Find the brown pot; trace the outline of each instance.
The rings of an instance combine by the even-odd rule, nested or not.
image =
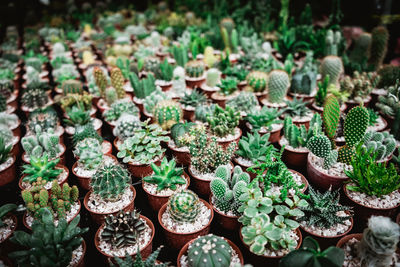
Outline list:
[[[184,107],[182,108],[183,112],[183,118],[188,121],[194,121],[195,119],[195,109],[188,109]]]
[[[307,106],[311,106],[315,99],[315,95],[317,91],[318,90],[313,90],[314,94],[309,95],[301,94],[296,93],[288,92],[288,94],[291,98],[291,99],[295,98],[299,98],[303,100],[304,102],[308,102]]]
[[[235,165],[237,165],[241,167],[242,171],[247,172],[250,176],[251,180],[255,178],[257,176],[256,173],[254,173],[246,170],[250,167],[254,165],[255,164],[251,165],[247,165],[243,164],[238,161],[237,157],[233,157],[233,159],[232,159]]]
[[[163,91],[165,92],[170,90],[172,87],[172,81],[167,82],[169,83],[162,84],[158,84],[156,81],[156,85],[160,86],[162,90]]]
[[[354,222],[353,218],[350,218],[351,225],[346,232],[343,233],[335,236],[331,236],[327,237],[328,236],[322,236],[315,233],[307,230],[302,226],[300,224],[300,228],[304,237],[309,236],[310,236],[316,240],[319,244],[321,248],[321,250],[325,250],[327,248],[331,246],[335,246],[340,239],[344,236],[346,235],[352,230]]]
[[[347,242],[354,238],[355,238],[360,241],[361,241],[363,234],[361,233],[355,233],[353,234],[349,234],[345,236],[344,236],[337,242],[336,247],[341,248],[343,248]]]
[[[376,107],[375,106],[378,101],[379,96],[384,95],[386,95],[387,91],[383,92],[382,93],[374,89],[374,91],[373,89],[370,96],[371,96],[370,106],[372,107]]]
[[[218,145],[220,145],[225,151],[233,141],[234,142],[235,142],[237,146],[242,135],[242,130],[239,128],[236,128],[235,131],[236,133],[236,129],[240,130],[238,134],[235,134],[234,138],[232,138],[231,140],[221,141],[217,136],[217,141]]]
[[[346,111],[346,113],[352,109],[353,108],[360,105],[360,103],[355,101],[350,100],[345,102],[347,106]],[[371,100],[371,96],[367,96],[364,100],[363,98],[363,103],[364,107],[368,107]]]
[[[116,211],[111,213],[100,213],[93,211],[88,207],[88,203],[90,195],[92,192],[93,191],[88,191],[90,192],[87,192],[84,198],[84,205],[86,209],[87,210],[88,210],[90,214],[92,219],[96,224],[101,225],[104,221],[107,216],[112,214],[114,215],[118,213],[120,211]],[[130,184],[130,189],[131,189],[133,193],[133,197],[130,203],[125,207],[121,207],[121,210],[123,210],[127,212],[129,211],[133,211],[134,209],[134,201],[136,196],[136,192],[135,188],[131,185]]]
[[[65,157],[66,146],[65,145],[60,143],[61,144],[58,144],[62,146],[62,150],[60,154],[56,157],[60,159],[60,162],[59,160],[58,164],[63,165],[65,165],[66,164]],[[27,155],[26,156],[26,152],[23,152],[22,157],[23,162],[27,164],[30,164],[30,162]],[[53,158],[52,160],[54,160]]]
[[[219,91],[219,88],[217,87],[212,88],[212,87],[207,86],[206,83],[204,83],[200,86],[200,90],[209,98],[211,98],[211,95],[215,92]]]
[[[67,172],[66,178],[63,181],[59,182],[59,185],[62,187],[64,183],[66,183],[68,179],[69,175],[69,170],[66,166],[59,164],[55,167],[58,169],[62,169],[64,170],[61,174],[65,172]],[[20,179],[18,184],[20,189],[23,190],[25,190],[25,187],[23,187],[23,179],[28,175],[24,174]],[[47,190],[50,191],[50,190],[51,189]]]
[[[86,243],[84,239],[83,238],[82,244],[83,248],[82,255],[80,259],[76,265],[74,266],[77,267],[83,267],[85,266],[85,262],[84,260],[86,252]]]
[[[245,80],[243,81],[241,81],[237,84],[238,90],[243,90],[247,85],[247,81]]]
[[[155,122],[153,114],[148,113],[144,107],[143,112],[144,116],[148,119],[150,119],[150,123],[154,123]]]
[[[134,178],[142,178],[148,176],[152,174],[153,170],[150,165],[150,163],[146,164],[132,163],[130,161],[127,165],[129,171]],[[154,163],[158,166],[162,165],[161,164],[161,161],[164,156],[164,154],[163,153],[157,160],[153,160],[152,164],[153,163]]]
[[[21,120],[18,120],[18,125],[12,129],[11,129],[13,133],[14,137],[15,136],[21,137]]]
[[[309,153],[307,161],[307,170],[308,180],[312,185],[324,190],[328,190],[331,186],[333,190],[334,190],[339,188],[342,187],[343,183],[349,179],[347,176],[343,177],[330,175],[322,172],[317,169],[311,162],[311,153]]]
[[[173,156],[178,164],[185,166],[191,165],[190,164],[191,161],[190,152],[184,152],[179,150],[174,147],[173,147],[168,144],[168,148],[172,151]]]
[[[228,231],[236,231],[236,229],[239,229],[241,225],[238,221],[239,216],[230,216],[223,213],[218,210],[214,205],[212,201],[212,193],[209,198],[209,202],[212,207],[214,211],[215,219],[219,226]]]
[[[21,154],[21,150],[20,137],[17,136],[18,139],[16,143],[14,143],[11,151],[11,155],[12,155],[16,158],[20,158]]]
[[[282,156],[282,160],[288,165],[297,169],[299,169],[304,168],[307,164],[307,158],[309,153],[308,149],[307,151],[297,151],[287,146],[285,146]],[[279,142],[280,147],[283,147],[282,140],[282,138]]]
[[[166,228],[163,224],[161,218],[165,211],[166,211],[167,205],[168,203],[164,204],[161,208],[158,213],[158,219],[159,223],[163,229],[168,247],[174,250],[179,250],[188,242],[193,239],[194,239],[199,236],[207,235],[210,231],[211,223],[213,219],[214,216],[213,209],[209,203],[202,199],[200,199],[211,211],[211,216],[208,224],[201,229],[194,232],[188,233],[181,233],[175,232]]]
[[[27,220],[28,214],[25,210],[25,212],[22,218],[23,225],[29,230],[31,231],[32,229],[32,227],[28,225]],[[80,214],[81,208],[81,203],[78,198],[79,207],[78,212],[70,219],[66,221],[69,223],[75,218],[76,218],[76,216]]]
[[[181,267],[180,260],[182,256],[187,254],[188,249],[189,245],[195,241],[197,239],[195,238],[184,245],[180,251],[178,255],[177,262],[177,267]],[[235,252],[236,252],[240,260],[240,264],[243,265],[244,263],[243,255],[242,254],[240,250],[233,242],[228,239],[224,238]]]
[[[392,218],[393,220],[395,219],[397,215],[398,209],[400,207],[400,203],[395,206],[396,207],[388,208],[374,208],[366,206],[352,199],[348,192],[347,185],[343,185],[343,190],[348,200],[354,208],[354,212],[357,216],[356,218],[356,222],[357,222],[363,226],[366,226],[369,218],[372,216],[383,216]]]
[[[218,92],[220,91],[216,92],[215,92],[211,94],[211,98],[213,101],[214,102],[221,107],[224,108],[226,107],[226,102],[239,94],[239,92],[237,89],[235,92],[230,95],[224,96],[226,95],[222,95]]]
[[[146,217],[142,215],[139,217],[145,220],[147,225],[151,227],[152,233],[151,238],[148,244],[140,250],[140,253],[143,259],[146,259],[152,252],[152,243],[154,238],[155,232],[155,228],[153,223]],[[94,239],[94,243],[96,248],[103,256],[105,261],[108,263],[111,261],[113,264],[117,264],[114,260],[114,256],[112,256],[106,253],[100,249],[100,231],[104,228],[104,224],[99,227],[99,228],[96,233]],[[135,253],[129,256],[134,256],[137,254]],[[126,257],[120,257],[119,258],[123,259]]]
[[[138,98],[134,97],[133,96],[133,101],[139,109],[139,110],[142,114],[144,110],[143,101],[145,100],[139,101],[138,102]]]
[[[261,136],[265,134],[270,133],[269,142],[272,143],[277,143],[280,141],[281,137],[281,131],[283,128],[283,124],[280,124],[280,128],[273,131],[267,131],[259,130],[258,132]],[[253,127],[251,125],[249,122],[245,122],[247,123],[245,124],[248,130],[251,131]]]
[[[15,180],[16,176],[16,167],[15,165],[16,159],[15,155],[12,155],[12,160],[13,158],[12,164],[8,167],[0,172],[0,186],[3,186],[10,183]]]
[[[257,255],[251,252],[249,248],[249,246],[244,243],[243,238],[241,232],[242,226],[239,231],[239,235],[242,242],[246,248],[246,251],[249,256],[248,258],[249,262],[255,266],[279,266],[279,262],[283,256],[271,256]],[[302,242],[302,237],[301,232],[298,227],[298,229],[296,229],[296,232],[299,238],[298,241],[296,248],[297,249],[299,248]]]
[[[144,185],[144,181],[142,181],[142,186],[142,187],[145,192],[147,196],[148,202],[153,211],[157,211],[166,203],[167,203],[170,196],[161,196],[153,194],[147,191],[145,187],[143,185]],[[184,177],[187,181],[185,188],[186,189],[189,187],[190,183],[190,179],[184,170],[183,174],[184,176]]]
[[[192,88],[192,89],[200,87],[205,81],[205,76],[203,75],[202,77],[198,77],[194,78],[190,77],[185,77],[185,80],[187,87]]]
[[[266,91],[262,91],[264,92],[254,92],[254,93],[257,98],[260,105],[262,105],[262,100],[266,98],[268,94],[268,92]]]
[[[103,154],[107,155],[111,155],[112,153],[112,145],[109,141],[105,140],[103,140],[102,146],[102,150]],[[107,148],[108,146],[108,150]]]

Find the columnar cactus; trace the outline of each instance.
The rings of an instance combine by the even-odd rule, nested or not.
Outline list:
[[[325,42],[325,54],[326,56],[331,55],[337,56],[338,54],[338,50],[340,43],[342,37],[340,31],[336,31],[328,30],[326,35]]]
[[[311,138],[316,135],[321,131],[321,127],[322,123],[321,118],[319,114],[314,114],[312,119],[311,119],[308,131],[305,126],[301,125],[300,127],[295,125],[292,120],[291,116],[286,116],[284,122],[284,135],[288,142],[290,146],[294,148],[305,147],[308,141]]]
[[[124,78],[120,69],[116,67],[111,70],[111,75],[110,73],[111,79],[111,85],[115,88],[117,95],[119,99],[124,98],[126,95],[124,88],[123,89],[125,79]]]
[[[185,71],[187,76],[193,78],[203,77],[205,67],[204,66],[203,62],[199,61],[189,61],[185,66]]]
[[[106,88],[106,89],[104,98],[109,106],[116,102],[118,98],[117,92],[115,88],[113,87],[110,87]]]
[[[163,130],[170,130],[173,125],[177,123],[182,119],[183,113],[179,103],[176,102],[172,100],[163,100],[158,103],[155,107],[153,113],[156,122],[160,125]]]
[[[394,151],[396,148],[396,141],[394,137],[390,134],[387,132],[375,132],[371,131],[366,133],[363,139],[364,143],[365,148],[366,147],[368,151],[372,150],[372,153],[376,154],[376,160],[382,160],[386,159],[391,156]]]
[[[70,94],[83,94],[83,89],[82,84],[81,82],[74,79],[69,79],[71,80],[66,80],[63,82],[61,87],[63,92],[63,95],[66,96]]]
[[[341,58],[336,56],[326,56],[322,61],[320,68],[322,79],[323,81],[328,74],[329,76],[329,84],[337,84],[339,80],[340,76],[343,72],[343,64]]]
[[[79,158],[78,161],[79,163],[83,164],[84,168],[89,170],[93,170],[97,168],[103,161],[103,158],[102,147],[100,143],[97,139],[93,138],[87,138],[83,140],[76,144],[74,152],[74,155]]]
[[[281,103],[286,95],[288,89],[290,85],[290,82],[288,74],[284,71],[280,70],[274,70],[270,72],[268,80],[268,98],[269,102],[274,103]]]
[[[369,64],[373,66],[374,70],[377,70],[381,65],[382,64],[387,52],[388,43],[389,37],[389,33],[385,26],[376,26],[372,31],[372,35],[370,49],[370,56],[368,62]]]
[[[335,137],[339,122],[340,118],[340,105],[338,99],[333,95],[329,95],[326,99],[324,104],[322,117],[323,121],[324,129],[327,136],[332,141]]]
[[[169,197],[168,204],[168,211],[171,216],[171,218],[177,222],[194,222],[196,219],[200,211],[200,201],[197,195],[193,192],[189,190],[183,190],[173,194],[173,195]]]
[[[215,68],[210,68],[206,73],[206,85],[213,88],[218,84],[220,83],[220,76],[221,74],[219,70]]]
[[[189,247],[188,250],[188,263],[190,267],[217,267],[215,266],[224,267],[229,267],[231,262],[232,253],[232,249],[226,240],[220,237],[219,237],[212,234],[208,234],[210,235],[198,237]]]
[[[99,88],[100,96],[104,98],[105,96],[105,91],[108,84],[106,77],[102,70],[98,67],[95,67],[93,71],[94,79],[95,77],[95,82],[98,88]]]
[[[246,78],[247,82],[250,86],[254,92],[263,92],[266,88],[267,86],[268,74],[264,72],[260,71],[253,71],[249,73]]]
[[[356,39],[354,43],[354,47],[351,52],[349,56],[349,57],[352,63],[353,62],[361,63],[369,58],[370,49],[371,41],[371,34],[369,33],[364,33],[360,35],[358,39]]]
[[[235,134],[235,129],[239,124],[240,117],[240,113],[232,107],[228,106],[224,109],[217,105],[213,113],[207,116],[207,121],[211,130],[211,132],[217,136],[221,137],[225,137],[229,134]]]
[[[156,90],[155,82],[155,78],[153,74],[148,74],[146,78],[140,79],[139,78],[136,73],[132,72],[129,75],[129,79],[132,87],[134,90],[135,97],[139,99],[143,99],[150,95],[150,94]]]

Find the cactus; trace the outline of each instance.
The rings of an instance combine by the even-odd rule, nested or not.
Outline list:
[[[221,211],[226,212],[232,211],[235,215],[239,216],[238,208],[240,207],[241,203],[239,200],[243,187],[246,187],[250,182],[250,177],[248,173],[243,172],[240,166],[235,166],[235,167],[231,176],[230,166],[226,165],[222,165],[217,168],[215,172],[216,178],[213,179],[210,184],[210,189],[215,199],[214,205]]]
[[[180,106],[177,102],[170,100],[165,100],[158,102],[158,103],[155,107],[153,113],[155,121],[160,125],[163,130],[170,130],[173,125],[177,123],[181,120],[183,115],[182,110]]]
[[[188,52],[186,47],[182,46],[179,47],[174,45],[171,50],[171,52],[174,58],[179,66],[184,67],[188,61]]]
[[[367,266],[374,266],[378,267],[391,266],[395,257],[397,246],[399,240],[400,232],[399,225],[394,222],[392,222],[390,218],[381,216],[372,216],[368,222],[368,227],[364,230],[362,238],[357,248],[358,256],[361,260],[360,264]]]
[[[150,57],[149,57],[145,59],[144,64],[144,70],[148,72],[150,72],[154,75],[159,71],[160,67],[160,62],[158,58]]]
[[[136,73],[132,72],[129,75],[129,79],[132,87],[134,90],[135,97],[139,99],[143,99],[150,95],[150,94],[156,90],[155,81],[155,77],[151,74],[147,74],[149,75],[145,78],[139,80],[139,79]]]
[[[266,72],[258,71],[252,71],[247,75],[246,80],[247,82],[252,89],[253,92],[263,92],[266,88],[267,85],[268,75]]]
[[[114,163],[109,165],[104,165],[99,168],[93,176],[90,183],[94,194],[99,195],[103,199],[109,201],[115,201],[119,199],[123,195],[125,191],[129,186],[130,182],[130,176],[127,170],[120,165]]]
[[[187,144],[192,136],[192,129],[197,124],[190,122],[185,122],[183,123],[177,123],[171,127],[171,137],[177,147],[181,147]],[[197,126],[195,127],[199,127],[201,126]]]
[[[370,48],[370,56],[368,62],[372,67],[374,70],[378,70],[379,68],[382,64],[385,58],[387,51],[389,37],[389,33],[385,26],[377,26],[372,30],[372,34]]]
[[[204,51],[204,57],[203,62],[210,68],[212,68],[218,60],[216,56],[214,54],[214,50],[211,46],[207,46]]]
[[[330,140],[334,140],[338,126],[340,118],[340,106],[339,102],[335,96],[333,95],[329,95],[326,99],[324,105],[322,118],[323,120],[324,129],[325,133]]]
[[[314,114],[312,119],[311,119],[308,131],[305,126],[301,125],[300,127],[293,124],[291,116],[286,116],[284,122],[284,135],[288,142],[291,147],[296,148],[301,147],[305,147],[309,140],[320,132],[322,123],[321,118],[319,114]]]
[[[348,98],[360,103],[362,101],[369,96],[372,91],[376,86],[379,80],[379,76],[374,76],[373,73],[366,73],[364,72],[360,74],[359,72],[355,71],[352,78],[350,76],[346,76],[345,79],[340,82],[341,91],[349,95]]]
[[[382,160],[386,159],[392,155],[396,148],[396,141],[394,137],[390,134],[387,132],[367,132],[364,137],[363,140],[364,145],[368,151],[372,152],[376,156],[376,160]]]
[[[129,137],[133,136],[134,133],[136,129],[140,129],[141,128],[141,124],[139,119],[137,116],[130,114],[123,113],[118,119],[113,130],[113,134],[121,140],[124,140]]]
[[[294,93],[301,94],[310,95],[315,88],[316,88],[316,84],[317,72],[316,66],[313,61],[313,52],[308,52],[305,59],[303,66],[301,68],[297,69],[292,78],[291,82],[291,86],[290,90]]]
[[[206,73],[206,85],[212,88],[213,88],[218,84],[220,83],[220,75],[221,75],[219,70],[215,68],[210,68]]]
[[[35,131],[37,136],[26,136],[22,138],[21,143],[24,150],[28,156],[41,157],[46,154],[51,160],[57,157],[61,151],[59,144],[59,138],[52,129],[47,130],[47,132],[43,132],[38,128],[41,126],[37,126]]]
[[[111,71],[110,78],[111,76],[111,84],[114,89],[115,87],[115,89],[118,99],[124,98],[126,95],[124,88],[123,88],[125,80],[120,69],[116,67],[114,67]]]
[[[99,89],[100,95],[103,99],[105,96],[105,91],[107,87],[108,84],[106,76],[103,71],[99,67],[95,67],[93,71],[93,73],[95,80],[96,85]]]
[[[35,89],[31,89],[28,91],[24,92],[22,96],[21,101],[22,106],[32,109],[35,109],[43,107],[49,102],[49,98],[46,92],[39,88]]]
[[[70,94],[83,94],[84,91],[83,90],[82,84],[81,82],[74,79],[69,79],[71,80],[67,80],[63,81],[61,88],[63,92],[63,95],[66,96]]]
[[[325,55],[327,56],[331,55],[336,56],[338,55],[338,49],[342,38],[341,33],[340,31],[335,31],[335,32],[330,29],[329,29],[326,34],[325,41]]]
[[[87,138],[77,143],[74,150],[74,155],[78,158],[78,162],[82,164],[83,164],[84,168],[88,170],[93,170],[97,168],[103,161],[103,156],[101,143],[96,139],[94,138]]]
[[[360,64],[367,60],[369,57],[371,41],[371,34],[367,33],[363,33],[355,40],[354,45],[354,47],[351,52],[349,56],[350,61],[353,62],[360,63]]]
[[[269,102],[274,103],[281,103],[286,95],[288,89],[290,85],[290,82],[288,74],[284,71],[280,70],[274,70],[270,72],[268,82],[268,98]]]
[[[326,136],[322,134],[319,134],[314,136],[308,140],[307,144],[307,148],[308,148],[310,152],[319,157],[323,158],[324,162],[323,163],[323,167],[324,169],[328,169],[337,162],[338,158],[338,151],[336,150],[332,150],[331,140]]]
[[[235,109],[229,106],[224,109],[217,105],[215,108],[213,113],[207,116],[207,120],[211,133],[219,137],[224,137],[230,134],[234,135],[236,127],[239,125],[240,113]]]
[[[200,211],[200,206],[201,208],[199,197],[195,193],[190,190],[183,190],[178,192],[177,192],[170,196],[168,200],[168,211],[172,219],[177,222],[194,222],[196,219]]]
[[[251,92],[244,92],[242,91],[236,96],[226,102],[226,106],[229,106],[242,113],[248,114],[259,107],[259,103],[257,97]]]
[[[343,72],[343,64],[341,58],[340,58],[336,56],[327,56],[322,60],[320,68],[322,79],[325,79],[326,76],[329,75],[329,84],[337,84],[339,80],[340,76]]]
[[[41,71],[42,73],[42,66],[43,64],[41,60],[37,57],[30,57],[25,60],[25,65],[33,68],[40,73]]]
[[[139,242],[140,234],[146,229],[146,225],[145,221],[140,218],[140,213],[134,210],[130,212],[119,211],[116,215],[110,215],[106,217],[103,230],[100,236],[102,240],[110,244],[115,248],[121,248],[135,245]]]
[[[351,109],[348,113],[345,120],[344,127],[344,134],[347,146],[352,147],[356,145],[364,136],[369,123],[369,115],[368,111],[365,107],[360,105]]]
[[[140,115],[139,114],[139,110],[135,104],[127,99],[119,99],[110,106],[110,108],[105,111],[103,115],[104,115],[105,120],[109,122],[118,120],[123,114],[130,114],[136,116]]]
[[[7,145],[6,140],[4,137],[0,135],[0,164],[2,164],[7,161],[10,157],[10,153],[13,146],[11,145]]]
[[[229,267],[231,262],[232,253],[232,249],[228,243],[221,237],[210,234],[205,236],[201,236],[195,239],[188,249],[188,265],[192,267]]]
[[[186,63],[185,68],[186,75],[191,78],[198,78],[203,76],[205,67],[203,63],[204,62],[192,60]]]
[[[113,104],[118,98],[117,92],[115,88],[113,87],[108,87],[105,92],[105,94],[104,98],[109,106]]]
[[[183,168],[176,168],[176,161],[173,159],[169,162],[165,156],[162,161],[160,167],[153,163],[151,163],[151,167],[154,173],[150,176],[144,177],[142,180],[148,183],[155,184],[157,185],[157,191],[161,191],[161,190],[170,188],[172,190],[177,190],[177,185],[182,184],[186,184],[186,180],[182,177],[183,173]]]

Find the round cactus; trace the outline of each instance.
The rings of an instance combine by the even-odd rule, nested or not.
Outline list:
[[[269,74],[268,83],[268,100],[272,103],[281,103],[286,95],[288,89],[290,85],[290,82],[288,74],[284,71],[280,70],[274,70]]]
[[[268,74],[264,72],[260,71],[252,71],[247,75],[246,79],[248,83],[255,93],[256,92],[263,92],[266,88],[267,84]]]
[[[155,107],[153,112],[155,119],[156,122],[160,125],[163,130],[170,130],[173,125],[177,123],[181,120],[183,115],[182,110],[180,106],[177,102],[170,100],[163,100],[158,103]]]
[[[194,222],[196,219],[200,211],[200,201],[198,196],[193,192],[189,190],[183,190],[173,194],[168,201],[168,209],[172,219],[178,222]]]
[[[203,76],[205,67],[203,62],[199,61],[189,61],[185,66],[185,71],[188,77],[195,78],[201,77]]]
[[[220,81],[220,71],[218,69],[214,68],[210,68],[206,73],[206,85],[213,88],[216,87],[217,83],[218,85]]]
[[[321,71],[322,79],[323,81],[328,74],[329,76],[329,84],[337,84],[341,74],[342,74],[343,70],[343,66],[341,58],[336,56],[327,56],[322,60],[321,67],[320,65]]]
[[[232,255],[232,250],[230,246],[227,241],[220,237],[210,234],[206,236],[199,237],[189,246],[188,251],[188,265],[191,267],[226,267],[230,266]]]
[[[347,147],[352,147],[356,145],[364,136],[366,132],[369,122],[369,115],[368,111],[365,107],[360,105],[351,109],[348,113],[345,120],[344,125],[344,134]]]

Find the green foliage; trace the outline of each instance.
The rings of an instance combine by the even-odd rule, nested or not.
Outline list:
[[[267,129],[268,131],[272,130],[272,125],[274,124],[278,124],[282,122],[279,118],[283,111],[279,111],[275,108],[268,108],[267,106],[263,106],[261,110],[253,110],[250,114],[249,112],[245,118],[248,121],[252,127],[251,131],[254,132],[258,132],[263,128]]]
[[[103,199],[109,201],[115,201],[119,199],[124,193],[129,186],[131,178],[127,170],[118,164],[113,163],[108,165],[103,165],[98,168],[96,172],[91,179],[90,184],[94,194],[98,195]]]
[[[323,108],[323,113],[322,117],[323,121],[324,131],[327,136],[332,141],[335,137],[337,129],[339,124],[340,116],[340,106],[339,102],[335,96],[333,95],[329,95],[325,100]]]
[[[240,140],[239,139],[238,149],[235,154],[254,163],[259,162],[265,162],[271,155],[271,153],[276,152],[276,149],[269,143],[269,139],[270,135],[269,133],[260,136],[258,132],[254,132],[253,134],[247,132],[247,136],[242,136]]]
[[[284,71],[280,70],[274,70],[269,74],[268,85],[268,98],[269,102],[274,103],[281,103],[286,95],[288,89],[290,85],[290,82],[288,74]]]
[[[266,72],[258,71],[251,71],[247,76],[246,78],[247,82],[251,88],[253,92],[262,92],[266,90],[267,85],[268,75]]]
[[[373,29],[371,33],[372,35],[370,47],[370,56],[368,61],[369,65],[371,65],[375,71],[379,69],[385,58],[387,51],[388,46],[389,34],[388,30],[383,26],[378,26]]]
[[[176,162],[173,158],[170,162],[167,158],[163,158],[160,167],[153,163],[151,163],[151,167],[154,173],[151,175],[143,178],[143,181],[149,183],[157,185],[157,191],[161,191],[164,189],[170,188],[172,190],[176,190],[178,185],[182,184],[186,184],[186,180],[182,177],[183,173],[183,168],[176,168]]]
[[[322,82],[318,82],[318,90],[315,97],[315,102],[317,106],[322,107],[324,103],[327,96],[328,92],[327,90],[329,85],[330,77],[329,75],[326,75],[323,80]]]
[[[48,159],[48,155],[45,154],[39,158],[32,156],[30,159],[30,164],[23,165],[23,173],[28,175],[22,180],[25,182],[33,183],[37,181],[38,177],[46,181],[51,181],[57,179],[58,175],[62,173],[62,169],[55,168],[59,161],[59,159],[51,160]]]
[[[400,176],[397,172],[394,164],[378,163],[376,157],[378,153],[372,153],[372,148],[368,151],[360,143],[357,147],[354,155],[351,160],[352,170],[345,170],[346,174],[355,185],[347,185],[347,189],[353,191],[361,192],[371,196],[375,196],[379,197],[387,195],[400,188]]]
[[[40,130],[40,126],[36,126],[35,135],[24,136],[21,141],[22,146],[24,150],[29,157],[41,157],[47,155],[50,159],[54,159],[59,155],[61,151],[59,143],[59,139],[58,135],[54,134],[54,130],[50,129],[45,132]]]
[[[320,133],[321,129],[321,124],[322,124],[320,115],[316,112],[312,117],[308,131],[305,125],[297,126],[293,123],[291,116],[286,116],[284,122],[284,135],[290,146],[294,148],[305,147],[309,140]]]
[[[312,237],[308,236],[303,240],[302,246],[298,250],[294,250],[290,252],[282,258],[280,262],[279,267],[290,267],[294,266],[301,267],[317,267],[321,266],[332,267],[340,267],[343,265],[345,256],[344,255],[344,251],[340,248],[332,246],[329,247],[322,252],[318,243]]]
[[[219,93],[225,96],[227,96],[233,94],[238,89],[237,86],[238,82],[236,78],[232,77],[228,77],[226,78],[221,80],[219,84],[217,85],[220,89]]]
[[[4,224],[3,220],[6,216],[6,215],[12,211],[14,211],[17,207],[17,205],[15,204],[11,204],[11,203],[9,204],[5,204],[0,207],[0,227],[1,227],[5,226],[5,222]]]
[[[364,72],[360,74],[359,72],[355,71],[352,78],[347,75],[340,83],[340,89],[348,94],[349,94],[349,99],[355,100],[357,102],[362,102],[365,98],[369,96],[373,89],[376,88],[376,85],[379,79],[379,76],[373,76],[373,73],[366,73]]]
[[[10,240],[15,243],[27,249],[26,250],[16,251],[9,254],[9,256],[17,261],[19,266],[41,266],[46,267],[57,266],[68,266],[72,258],[72,252],[81,245],[82,245],[83,239],[81,235],[87,232],[89,228],[79,228],[78,225],[80,219],[80,215],[78,215],[68,224],[65,219],[60,219],[57,227],[54,223],[53,215],[47,209],[43,209],[41,216],[41,220],[34,221],[32,227],[32,235],[22,231],[16,231]]]
[[[112,261],[110,261],[110,266],[113,267],[167,267],[168,263],[156,264],[157,258],[159,254],[162,247],[161,245],[158,249],[153,252],[144,260],[143,259],[139,250],[136,254],[136,257],[134,261],[133,257],[128,254],[126,254],[124,258],[117,257],[113,257],[117,265],[114,265]]]
[[[183,105],[185,107],[196,107],[200,105],[205,103],[207,101],[207,97],[201,92],[195,89],[190,92],[191,93],[185,92],[185,94],[179,101],[179,103]]]
[[[139,110],[135,104],[131,101],[127,101],[126,99],[122,99],[115,102],[111,105],[109,109],[108,109],[104,112],[104,116],[105,120],[109,122],[118,120],[121,116],[123,114],[131,114],[135,116],[139,116]]]
[[[367,108],[369,115],[369,126],[374,126],[376,124],[379,117],[378,111],[377,113],[374,109],[370,108]]]
[[[341,58],[340,58],[336,56],[326,56],[322,61],[320,66],[320,70],[322,77],[324,81],[325,77],[329,75],[329,84],[337,84],[339,80],[340,76],[343,72],[343,64]]]
[[[158,102],[158,103],[155,107],[153,113],[155,122],[159,125],[160,125],[163,130],[170,130],[172,126],[182,120],[183,114],[182,110],[179,104],[179,103],[176,102],[172,100],[165,100]]]
[[[235,77],[239,82],[244,81],[246,80],[249,73],[249,71],[241,65],[236,64],[232,66],[229,66],[223,70],[223,74],[224,74],[228,77]],[[262,81],[261,82],[262,84]]]
[[[378,70],[378,74],[380,77],[380,79],[377,85],[377,88],[383,88],[392,86],[396,85],[396,81],[400,79],[400,68],[399,66],[389,65],[384,65]]]
[[[295,97],[291,100],[293,101],[284,100],[287,106],[283,109],[283,113],[285,116],[296,117],[302,117],[306,116],[311,112],[309,108],[307,108],[307,104],[309,103],[302,100],[304,99]]]
[[[198,105],[195,110],[195,119],[202,122],[207,122],[207,119],[209,115],[213,114],[216,106],[217,106],[216,104],[212,104],[208,105],[204,104],[205,105]]]
[[[310,50],[307,54],[302,67],[297,69],[294,74],[291,81],[291,87],[290,89],[292,93],[310,95],[316,87],[317,70],[316,65],[313,58],[313,54]]]
[[[258,100],[254,93],[250,92],[244,92],[242,91],[236,96],[226,102],[226,105],[231,107],[240,112],[243,113],[247,114],[251,112],[259,106]]]
[[[0,164],[4,163],[5,162],[9,159],[11,150],[13,146],[11,145],[7,145],[6,141],[3,136],[0,136]]]
[[[194,222],[199,214],[201,206],[199,197],[195,193],[190,190],[182,190],[175,193],[169,197],[167,206],[167,210],[171,216],[172,219],[177,222]]]
[[[114,248],[122,248],[135,245],[137,244],[141,234],[146,228],[146,224],[140,217],[140,213],[135,210],[129,212],[120,211],[115,215],[108,215],[105,220],[103,231],[100,236],[102,240],[110,244]]]
[[[103,161],[103,157],[102,146],[100,142],[96,139],[94,138],[87,138],[77,143],[74,150],[74,155],[78,158],[78,162],[83,165],[86,170],[95,170]]]
[[[169,64],[167,59],[166,59],[161,63],[160,64],[159,69],[156,73],[156,78],[160,80],[169,81],[171,81],[173,78],[173,74],[174,68],[173,66]]]
[[[68,119],[64,119],[64,123],[68,126],[72,126],[74,127],[78,125],[85,125],[91,122],[92,119],[90,115],[90,111],[89,110],[87,111],[77,106],[73,106],[70,110],[67,111]]]
[[[188,61],[188,52],[186,47],[182,46],[179,47],[174,45],[171,49],[171,52],[174,58],[179,66],[184,67]]]
[[[219,137],[224,137],[230,134],[233,135],[235,134],[235,129],[238,127],[240,118],[240,113],[233,108],[228,106],[224,109],[217,105],[215,108],[213,113],[207,116],[207,120],[211,133]]]
[[[153,74],[149,73],[146,78],[139,79],[139,78],[136,73],[132,72],[129,74],[129,78],[132,88],[133,88],[135,97],[139,99],[143,99],[150,95],[150,94],[156,90],[155,81]]]
[[[72,137],[72,143],[75,145],[79,142],[87,138],[93,138],[97,139],[100,143],[103,143],[103,139],[94,128],[93,124],[87,124],[82,126],[78,126],[75,128],[75,132],[73,136]]]

